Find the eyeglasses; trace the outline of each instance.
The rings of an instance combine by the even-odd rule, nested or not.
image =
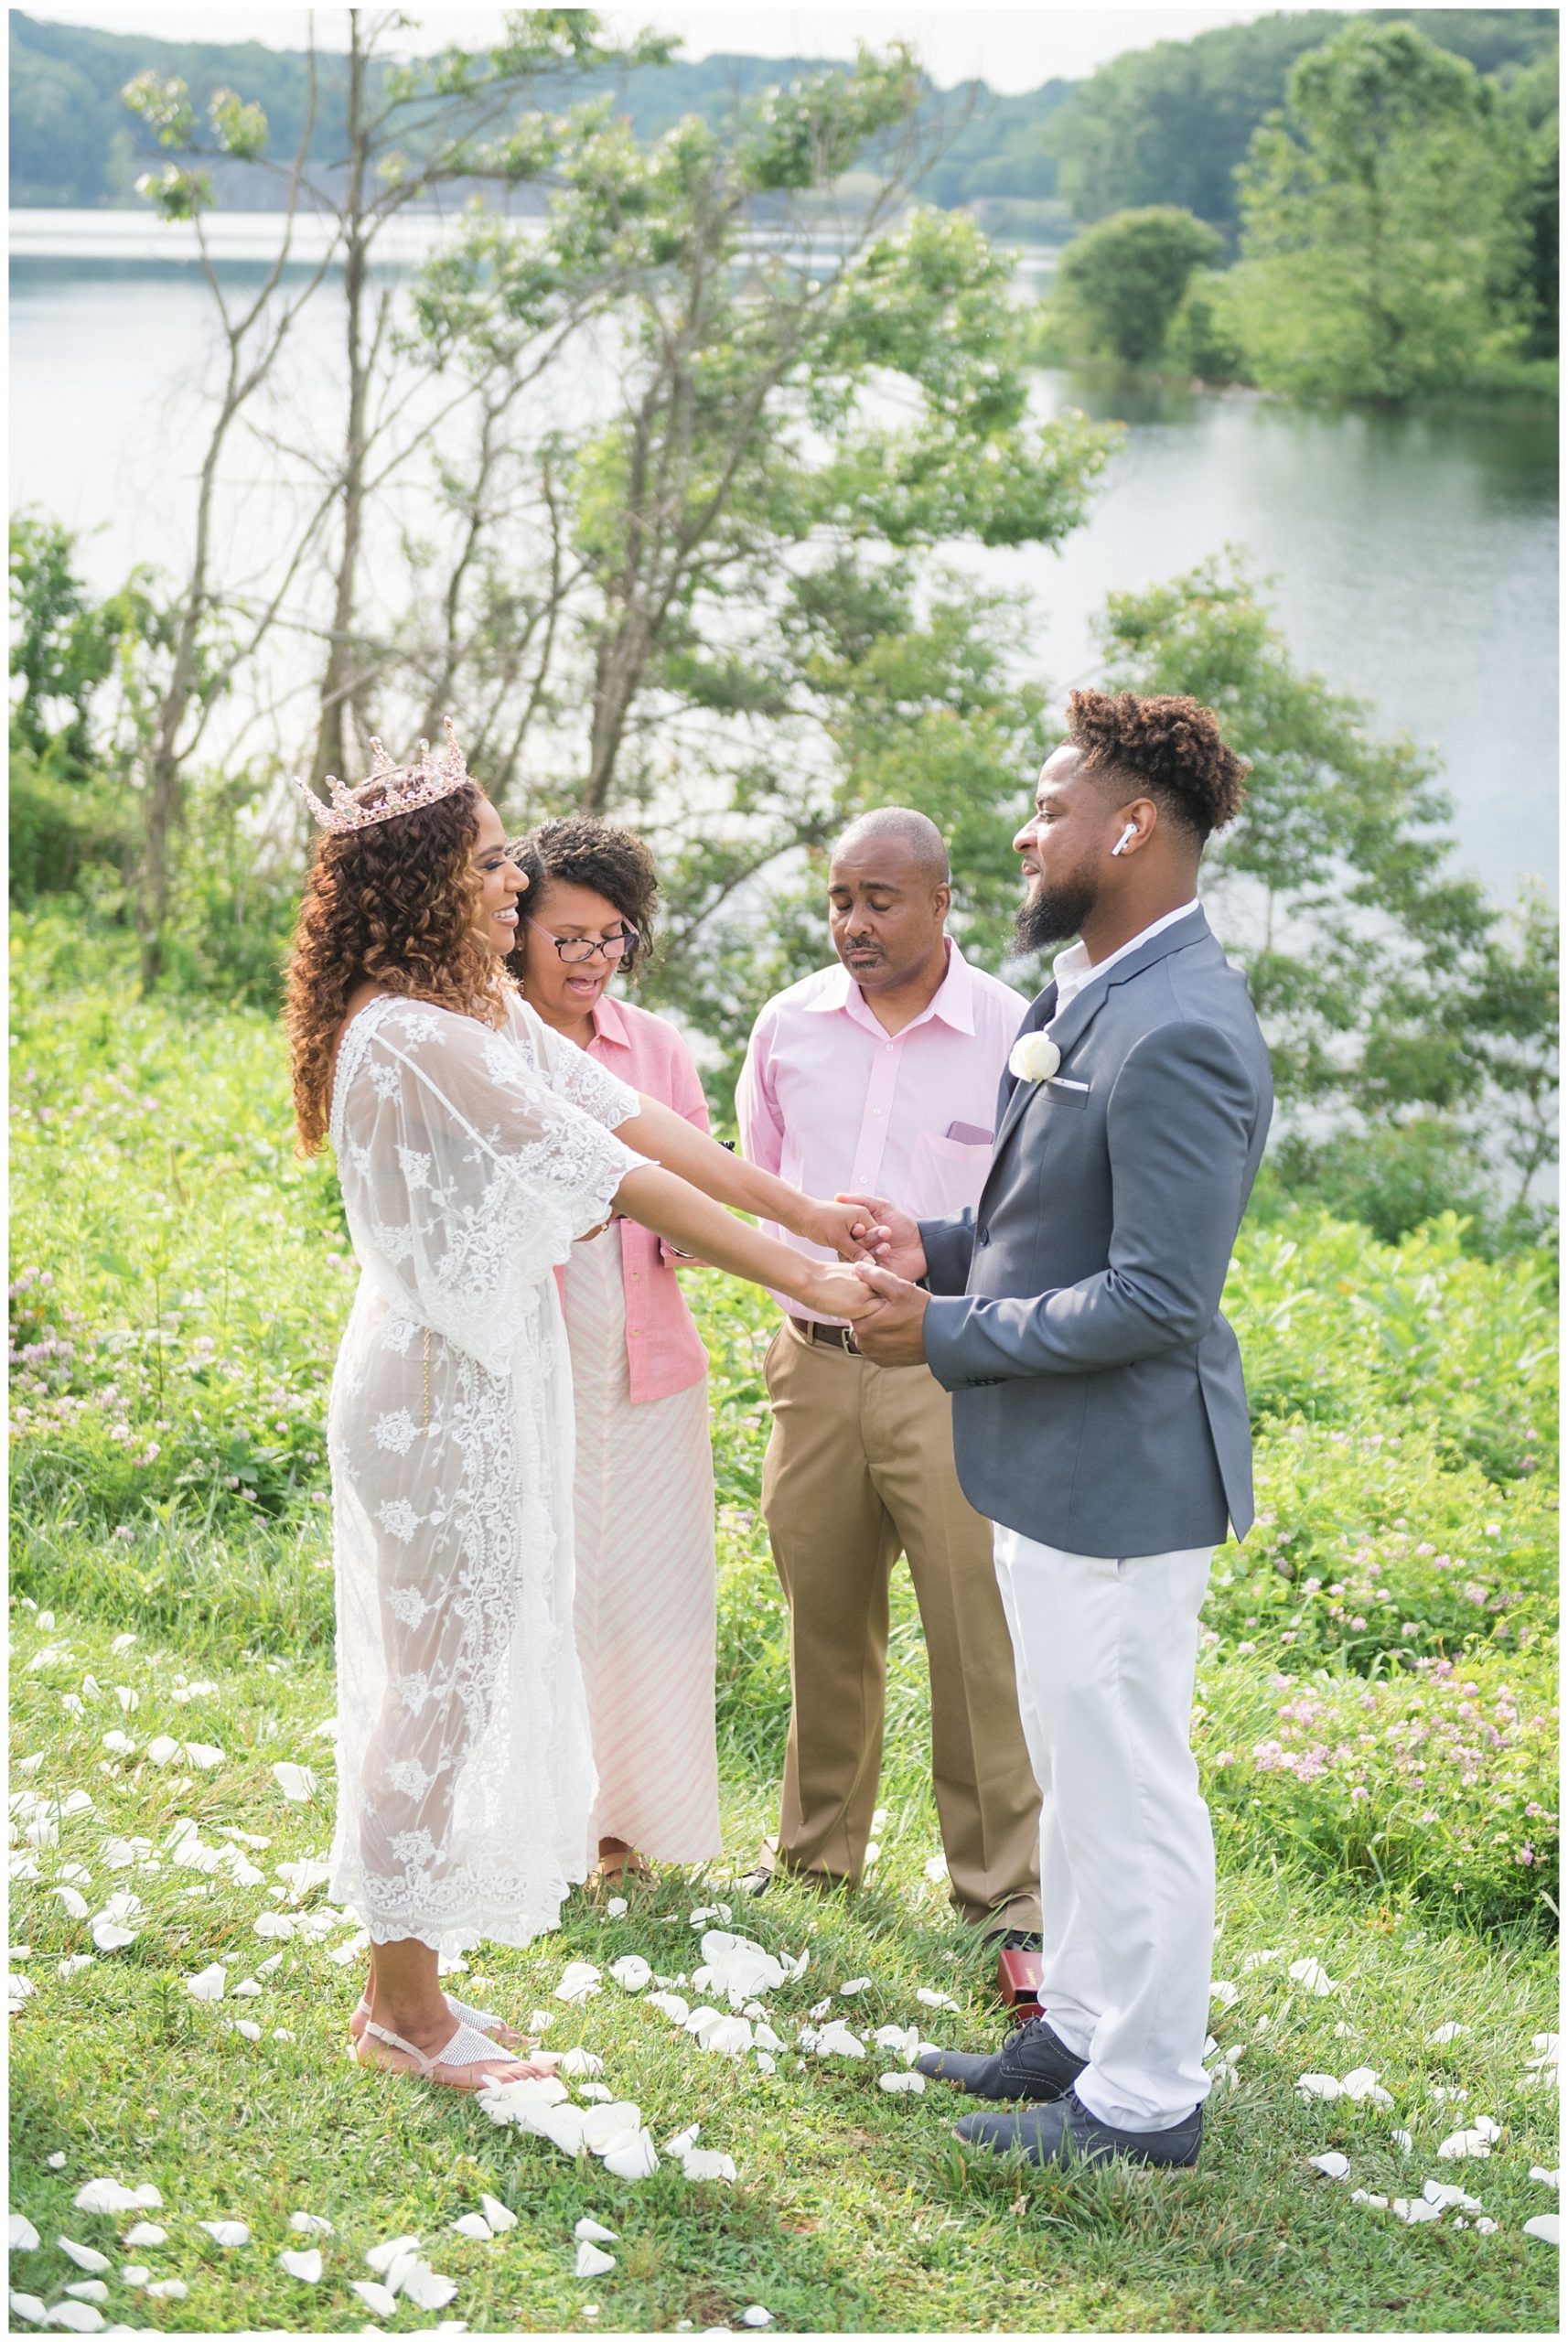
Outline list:
[[[547,936],[553,945],[559,959],[566,964],[582,964],[602,952],[608,962],[618,960],[631,951],[638,940],[638,931],[628,924],[624,924],[618,934],[596,941],[583,938],[564,938],[555,936],[537,920],[530,919],[527,923]]]

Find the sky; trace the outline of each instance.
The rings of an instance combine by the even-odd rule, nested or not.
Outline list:
[[[715,52],[832,59],[853,57],[858,40],[878,45],[898,37],[911,40],[936,85],[946,88],[973,77],[1009,95],[1034,90],[1051,78],[1080,79],[1117,53],[1272,13],[1268,5],[1047,8],[993,6],[861,5],[851,0],[833,5],[686,5],[679,0],[651,0],[628,7],[606,0],[599,12],[618,33],[650,25],[681,37],[692,61]],[[25,12],[38,18],[180,40],[257,40],[277,48],[301,48],[306,39],[307,11],[235,5],[200,6],[36,5]],[[501,9],[410,2],[422,32],[408,37],[410,47],[430,48],[452,38],[476,44],[499,31]],[[342,46],[345,10],[317,10],[317,38],[325,45]]]

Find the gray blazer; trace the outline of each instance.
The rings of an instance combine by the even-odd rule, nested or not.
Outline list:
[[[1269,1056],[1241,974],[1230,966],[1197,908],[1083,988],[1057,1020],[1054,983],[1035,1001],[1020,1031],[1049,1027],[1063,1057],[1057,1078],[1035,1084],[1004,1075],[993,1161],[977,1208],[958,1219],[921,1223],[932,1300],[924,1319],[927,1359],[951,1393],[958,1476],[972,1504],[990,1519],[1060,1550],[1116,1558],[1220,1543],[1230,1523],[1244,1536],[1253,1518],[1250,1427],[1239,1346],[1219,1306],[1231,1252],[1265,1142],[1273,1101]]]

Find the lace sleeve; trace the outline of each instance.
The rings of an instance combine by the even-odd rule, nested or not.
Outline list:
[[[543,1080],[553,1092],[609,1130],[639,1112],[639,1094],[581,1049],[551,1029],[521,1000],[514,1004],[523,1019]]]
[[[345,1037],[336,1087],[333,1133],[356,1249],[384,1286],[390,1278],[414,1316],[492,1368],[509,1354],[519,1313],[577,1237],[604,1219],[622,1178],[643,1161],[545,1079],[509,1031],[495,1032],[468,1018],[418,1003],[381,1000],[362,1013]],[[636,1094],[611,1080],[611,1086],[636,1109]]]

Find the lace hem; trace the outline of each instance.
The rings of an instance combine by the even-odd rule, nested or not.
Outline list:
[[[586,1874],[586,1862],[578,1879],[568,1879],[561,1864],[542,1855],[537,1868],[526,1869],[505,1881],[493,1877],[481,1882],[471,1877],[451,1881],[452,1892],[441,1898],[441,1907],[389,1909],[362,1878],[345,1892],[334,1881],[328,1897],[350,1914],[375,1944],[412,1941],[446,1956],[472,1950],[485,1942],[520,1950],[560,1928],[562,1905]]]

